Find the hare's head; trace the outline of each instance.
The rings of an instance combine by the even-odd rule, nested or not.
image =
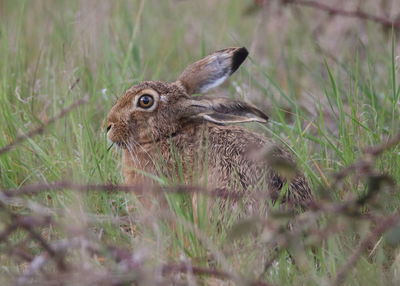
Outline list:
[[[191,96],[192,94],[203,93],[221,84],[238,68],[248,55],[246,48],[228,48],[216,52],[188,66],[175,82],[170,83],[155,81],[146,81],[128,89],[112,108],[108,116],[108,138],[120,146],[134,145],[150,143],[169,137],[180,132],[184,125],[192,122],[207,121],[217,124],[226,124],[255,121],[266,122],[268,118],[265,114],[253,106],[240,101],[223,98],[215,98],[203,96]]]

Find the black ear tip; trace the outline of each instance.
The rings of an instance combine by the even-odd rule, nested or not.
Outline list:
[[[232,61],[231,74],[235,72],[243,62],[249,54],[247,49],[244,47],[240,47],[242,48],[239,48],[235,51],[234,52],[232,59]]]

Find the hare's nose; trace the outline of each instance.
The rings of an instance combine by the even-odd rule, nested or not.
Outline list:
[[[111,128],[112,128],[113,124],[109,124],[107,127],[107,131],[108,133]]]

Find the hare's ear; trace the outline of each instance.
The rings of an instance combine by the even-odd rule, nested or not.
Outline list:
[[[188,101],[188,105],[186,109],[187,113],[185,117],[189,119],[204,120],[223,125],[228,124],[248,122],[257,122],[266,123],[268,119],[268,116],[260,110],[250,104],[240,101],[223,98],[212,98],[204,96],[198,96]]]
[[[179,77],[178,80],[185,88],[188,94],[203,93],[210,89],[218,86],[224,82],[232,73],[234,73],[247,57],[248,53],[247,49],[243,47],[239,48],[229,48],[218,51],[188,66]]]

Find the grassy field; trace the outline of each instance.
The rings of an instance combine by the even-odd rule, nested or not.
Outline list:
[[[280,4],[276,0],[262,7],[252,6],[253,1],[180,1],[176,0],[108,1],[0,1],[0,148],[12,143],[18,136],[36,128],[76,101],[87,96],[88,102],[72,110],[36,135],[0,155],[0,285],[121,285],[129,285],[134,281],[143,285],[400,285],[400,233],[399,216],[400,146],[379,145],[378,152],[364,151],[367,147],[387,142],[400,132],[400,88],[398,80],[400,45],[395,31],[383,28],[377,23],[329,15],[313,9]],[[66,181],[76,184],[118,184],[123,182],[121,171],[121,154],[115,147],[109,151],[104,124],[108,111],[127,88],[143,80],[173,81],[188,64],[215,50],[231,46],[247,46],[251,56],[226,85],[214,90],[212,94],[243,99],[257,105],[271,117],[269,124],[249,126],[293,150],[300,169],[304,171],[319,202],[318,207],[290,219],[293,230],[285,228],[290,215],[272,210],[268,218],[243,217],[241,213],[222,213],[218,210],[207,211],[207,195],[194,208],[188,195],[169,194],[170,207],[150,214],[140,208],[133,194],[114,191],[77,192],[74,186],[47,188],[35,195],[11,197],[4,193],[32,184]],[[385,8],[393,13],[396,1],[371,1],[363,3],[363,10],[379,13]],[[36,272],[38,257],[50,260]],[[345,8],[352,9],[355,1],[347,1]],[[345,177],[334,176],[340,171]]]

